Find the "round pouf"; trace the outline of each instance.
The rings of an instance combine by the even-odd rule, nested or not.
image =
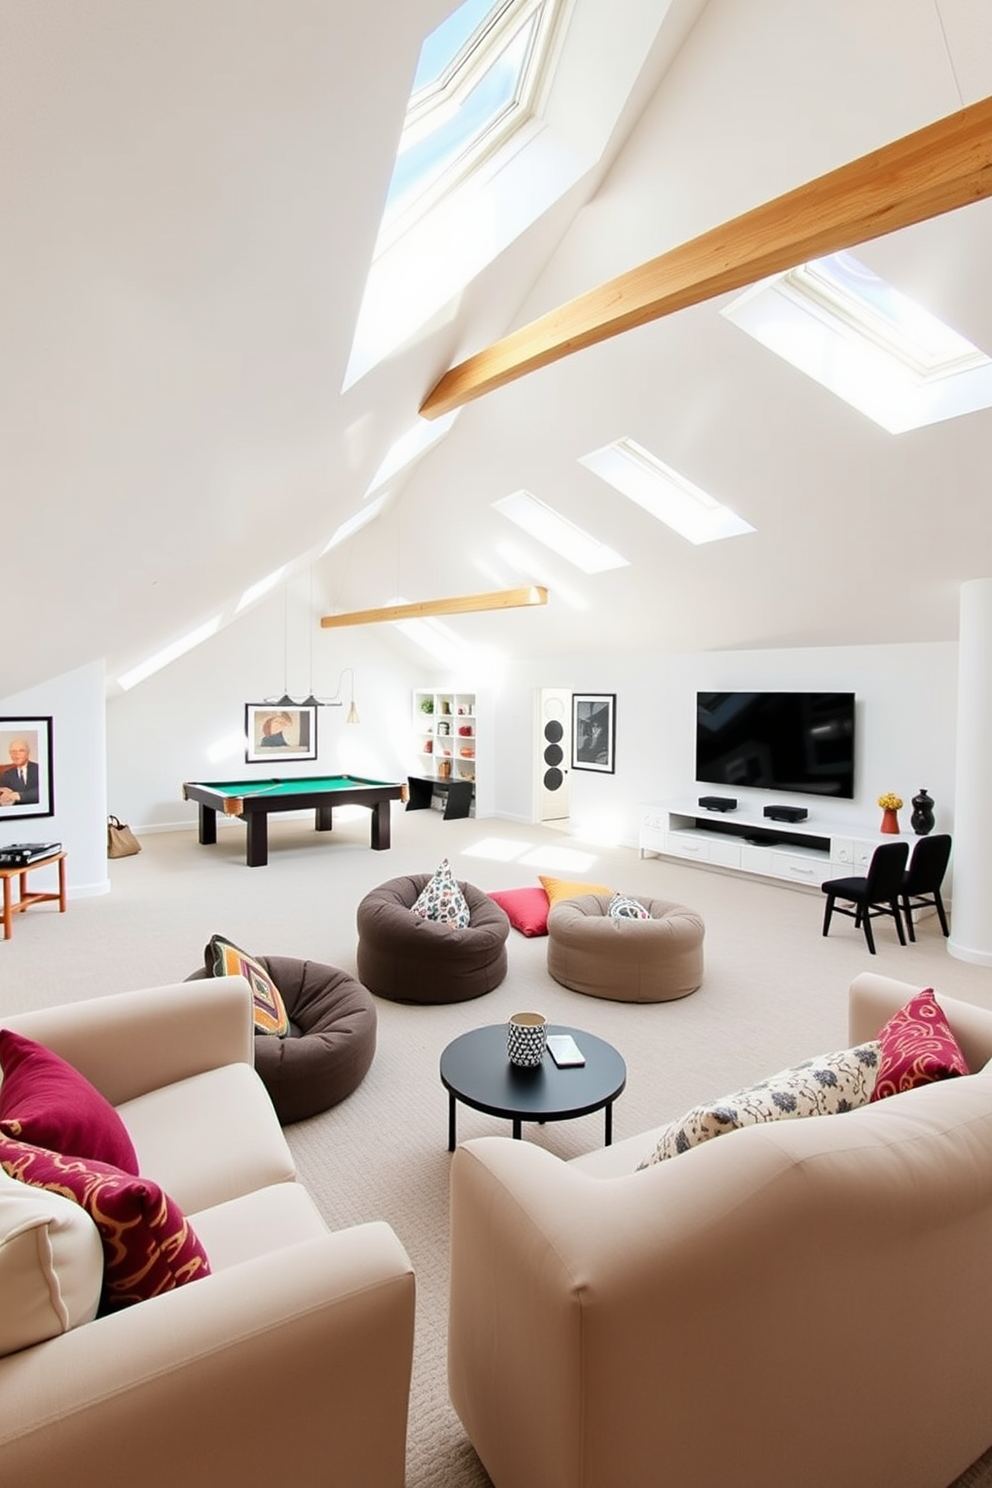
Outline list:
[[[286,1038],[257,1033],[254,1042],[255,1067],[268,1092],[282,1126],[320,1113],[341,1101],[360,1085],[372,1062],[376,1048],[377,1016],[374,1002],[368,990],[353,977],[338,968],[310,960],[279,956],[255,957],[272,978],[283,999],[292,1027]],[[205,977],[209,974],[201,968],[186,980]]]
[[[646,1003],[678,999],[696,991],[702,982],[704,925],[701,915],[685,906],[658,899],[639,898],[650,913],[651,919],[613,918],[608,914],[611,896],[589,894],[557,904],[548,915],[548,971],[555,980],[574,991],[609,1000]]]
[[[370,891],[360,902],[356,915],[358,932],[357,967],[361,981],[373,994],[398,1002],[432,1004],[452,1003],[477,998],[495,989],[506,976],[509,921],[504,911],[487,894],[469,883],[458,881],[470,911],[470,924],[463,929],[412,914],[412,907],[432,875],[421,874],[393,878]]]

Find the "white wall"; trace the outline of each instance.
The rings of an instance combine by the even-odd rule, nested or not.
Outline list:
[[[37,841],[60,841],[67,850],[66,871],[68,895],[75,898],[109,891],[106,850],[107,791],[105,765],[105,684],[103,663],[95,662],[0,700],[0,716],[51,717],[54,815],[0,822],[0,842]],[[38,869],[32,874],[31,887],[45,892],[57,886],[56,869]]]
[[[318,697],[334,695],[342,668],[354,667],[359,725],[346,725],[350,680],[344,679],[344,707],[322,707],[318,713],[318,757],[315,761],[280,762],[280,774],[286,777],[345,771],[378,779],[404,779],[408,771],[411,733],[411,690],[424,681],[382,641],[373,626],[321,631],[307,594],[290,592],[287,605],[280,590],[191,652],[107,704],[107,734],[110,810],[130,823],[138,833],[196,823],[197,806],[182,799],[183,781],[238,780],[265,775],[266,766],[246,763],[244,737],[245,705],[288,694],[300,701],[313,690]]]
[[[496,700],[497,814],[527,823],[533,820],[536,771],[533,731],[533,693],[540,685],[617,694],[616,774],[571,771],[569,778],[571,826],[576,833],[636,844],[640,803],[648,800],[693,799],[705,790],[694,782],[695,690],[780,690],[853,691],[856,695],[856,797],[852,803],[830,802],[831,820],[879,826],[878,795],[891,790],[903,796],[902,828],[909,833],[910,799],[924,785],[936,801],[937,829],[953,831],[957,679],[957,643],[727,652],[674,656],[636,656],[523,664],[509,668]],[[824,802],[796,795],[795,802],[824,810]],[[782,800],[777,793],[748,791],[749,796]]]

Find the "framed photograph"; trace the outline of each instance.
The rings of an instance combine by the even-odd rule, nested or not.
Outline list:
[[[292,706],[284,708],[278,704],[265,703],[261,704],[246,704],[245,717],[246,762],[272,764],[279,760],[315,760],[317,756],[317,710],[315,706]]]
[[[572,694],[572,769],[614,774],[615,764],[615,730],[616,694]]]
[[[0,717],[0,829],[5,822],[24,818],[52,816],[54,810],[54,795],[52,765],[52,717]]]

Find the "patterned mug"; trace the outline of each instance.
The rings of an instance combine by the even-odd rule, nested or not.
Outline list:
[[[541,1064],[546,1047],[547,1035],[547,1018],[543,1015],[532,1011],[512,1014],[507,1023],[507,1052],[510,1062],[517,1066],[534,1067]]]

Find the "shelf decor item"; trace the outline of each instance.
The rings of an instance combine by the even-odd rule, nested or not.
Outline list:
[[[919,793],[912,798],[913,812],[911,818],[911,823],[914,833],[921,836],[928,835],[933,829],[935,823],[933,799],[928,793],[926,788],[921,788]]]
[[[882,820],[880,829],[882,833],[899,834],[900,830],[897,812],[903,805],[903,799],[893,792],[887,792],[879,797],[877,803],[883,812]]]

